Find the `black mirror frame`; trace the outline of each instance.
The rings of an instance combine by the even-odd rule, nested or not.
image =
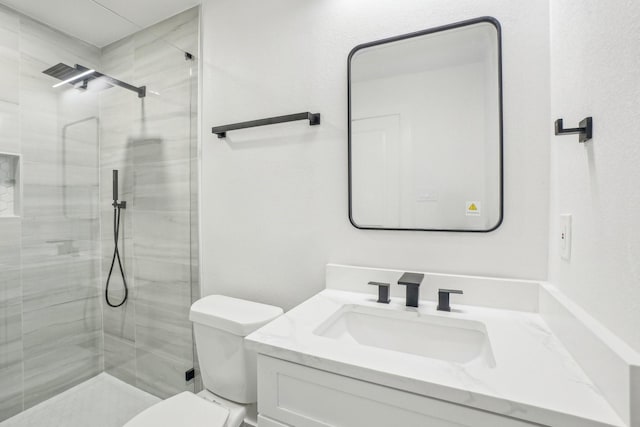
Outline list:
[[[494,231],[501,226],[504,216],[504,168],[503,105],[502,51],[502,42],[501,25],[496,18],[488,16],[481,17],[402,35],[383,39],[358,45],[350,51],[347,61],[347,68],[348,136],[348,214],[350,223],[356,228],[364,230],[419,231],[486,233]],[[500,190],[500,203],[499,218],[497,222],[492,228],[484,230],[438,229],[404,228],[384,228],[359,226],[354,220],[352,214],[352,146],[351,81],[351,62],[353,57],[359,50],[370,47],[439,32],[476,24],[484,22],[492,24],[495,28],[497,33],[498,53],[498,84],[499,116],[499,128]]]

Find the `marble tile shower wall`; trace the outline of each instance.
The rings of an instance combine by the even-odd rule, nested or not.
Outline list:
[[[100,372],[103,366],[102,317],[99,295],[100,265],[97,156],[98,152],[97,128],[98,100],[96,94],[52,89],[50,78],[40,72],[59,62],[98,66],[101,52],[96,48],[69,37],[0,6],[0,151],[21,155],[22,205],[16,217],[0,217],[0,420],[22,411]]]
[[[118,378],[163,398],[184,390],[193,390],[198,387],[194,381],[185,382],[184,372],[194,366],[194,352],[191,325],[187,317],[190,304],[198,295],[197,220],[196,115],[197,63],[186,59],[180,49],[196,54],[198,47],[198,29],[199,13],[198,8],[189,10],[104,48],[102,54],[103,71],[134,84],[147,86],[147,97],[141,100],[129,91],[107,90],[100,94],[101,142],[100,171],[103,182],[109,182],[113,168],[119,170],[121,179],[121,198],[129,203],[124,215],[124,258],[131,298],[122,308],[104,307],[104,334],[105,370]],[[112,226],[111,187],[102,185],[100,200],[102,219],[103,275],[107,274],[113,248]],[[117,302],[122,296],[122,281],[119,275],[113,275],[110,293]]]

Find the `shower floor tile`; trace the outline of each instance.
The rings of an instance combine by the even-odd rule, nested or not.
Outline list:
[[[96,376],[1,423],[0,427],[120,427],[143,410],[160,401],[157,397],[123,382],[105,373]]]

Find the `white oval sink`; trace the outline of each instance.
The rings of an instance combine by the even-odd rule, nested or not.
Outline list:
[[[314,334],[342,341],[430,358],[465,364],[472,363],[479,363],[489,367],[496,367],[485,325],[477,321],[433,315],[424,315],[416,312],[379,309],[356,305],[345,305],[315,330]]]

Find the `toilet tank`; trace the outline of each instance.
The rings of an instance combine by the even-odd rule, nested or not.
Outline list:
[[[196,346],[202,379],[205,388],[221,397],[244,404],[257,402],[257,367],[256,354],[244,347],[244,337],[282,314],[283,310],[278,307],[220,295],[210,295],[198,300],[191,306],[190,319],[193,323]]]

